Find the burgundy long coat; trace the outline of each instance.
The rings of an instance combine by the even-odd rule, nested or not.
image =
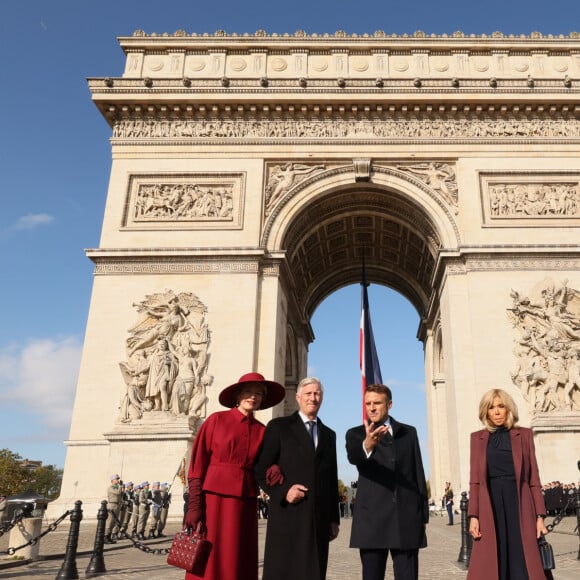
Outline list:
[[[265,426],[252,416],[243,415],[236,407],[228,411],[212,413],[205,421],[196,436],[193,446],[188,478],[201,478],[205,507],[205,520],[208,540],[213,543],[203,580],[258,580],[258,540],[257,503],[258,487],[253,473],[255,461],[262,444]],[[199,580],[199,576],[186,572],[185,580]]]
[[[536,535],[536,515],[545,514],[545,506],[542,492],[533,439],[533,433],[529,428],[515,427],[510,430],[510,435],[519,503],[519,516],[522,541],[529,580],[545,580],[546,576],[541,564]],[[487,481],[487,465],[486,452],[490,434],[488,430],[484,429],[471,434],[470,487],[468,515],[478,517],[482,537],[474,542],[467,576],[467,580],[496,580],[498,576],[498,564],[496,538],[492,508]]]

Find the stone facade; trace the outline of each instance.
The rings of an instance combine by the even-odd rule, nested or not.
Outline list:
[[[219,407],[213,386],[235,382],[241,369],[255,369],[285,384],[290,394],[307,369],[307,348],[313,337],[309,319],[318,304],[339,286],[359,282],[361,258],[365,254],[368,281],[393,287],[413,303],[422,319],[417,334],[424,345],[433,497],[441,497],[445,480],[467,490],[469,475],[469,432],[479,428],[476,408],[483,392],[498,385],[509,390],[520,407],[521,423],[535,429],[542,477],[574,480],[580,449],[580,398],[577,371],[580,325],[577,304],[580,287],[580,128],[578,100],[580,81],[580,36],[434,36],[344,35],[225,35],[194,35],[180,31],[173,34],[136,34],[119,40],[127,58],[123,77],[88,79],[93,100],[111,128],[112,167],[100,247],[86,252],[95,265],[95,278],[60,501],[67,505],[82,497],[95,514],[109,473],[125,473],[134,480],[150,478],[153,464],[160,480],[170,480],[177,471],[201,420]],[[260,416],[262,420],[292,411],[291,396],[286,403]],[[170,391],[166,411],[163,402],[162,389]],[[557,296],[550,304],[542,290]]]

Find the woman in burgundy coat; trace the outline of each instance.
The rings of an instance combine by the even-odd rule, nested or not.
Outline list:
[[[248,373],[240,378],[239,382],[223,390],[219,396],[219,403],[231,410],[213,413],[202,425],[194,440],[188,475],[189,491],[189,502],[185,520],[185,527],[195,527],[200,520],[207,526],[207,537],[212,547],[205,571],[201,577],[192,573],[186,573],[186,580],[202,579],[209,580],[258,580],[258,544],[257,505],[258,487],[253,474],[254,464],[262,443],[265,426],[254,418],[253,412],[259,408],[269,408],[281,402],[286,390],[278,383],[266,380],[259,373]]]
[[[467,578],[471,580],[543,580],[552,576],[544,572],[540,558],[537,540],[541,533],[548,534],[544,523],[545,509],[535,452],[532,430],[516,426],[518,419],[517,407],[509,394],[500,389],[492,389],[483,396],[479,408],[479,417],[486,429],[471,434],[470,489],[468,513],[470,518],[469,532],[474,540]]]

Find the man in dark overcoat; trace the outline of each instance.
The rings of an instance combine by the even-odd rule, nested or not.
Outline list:
[[[346,434],[346,445],[349,462],[357,467],[359,474],[356,499],[356,509],[354,513],[351,532],[350,547],[359,548],[363,572],[363,580],[384,580],[387,558],[390,551],[392,557],[395,580],[418,580],[418,549],[426,545],[425,529],[429,516],[426,483],[416,428],[398,422],[388,415],[392,405],[392,392],[386,385],[369,385],[365,392],[365,408],[368,419],[364,424],[350,429]]]
[[[257,462],[255,472],[261,488],[270,496],[270,504],[265,547],[263,580],[324,580],[326,576],[329,544],[338,534],[340,520],[335,432],[323,424],[317,416],[323,397],[323,387],[319,380],[308,377],[298,384],[296,398],[299,410],[292,415],[271,420],[266,427],[262,450]]]

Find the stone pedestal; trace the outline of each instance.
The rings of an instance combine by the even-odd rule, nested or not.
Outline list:
[[[136,485],[146,480],[150,482],[155,481],[165,482],[171,486],[172,500],[168,517],[182,517],[183,509],[182,498],[184,489],[179,475],[183,460],[188,464],[191,447],[194,437],[202,423],[200,418],[187,416],[176,417],[167,412],[146,412],[141,420],[130,423],[118,423],[112,431],[103,434],[110,443],[109,465],[118,467],[116,471],[124,481],[133,481]]]
[[[47,517],[56,518],[74,502],[74,497],[82,495],[84,518],[88,520],[96,519],[101,500],[106,499],[107,478],[99,477],[100,485],[91,485],[91,471],[105,464],[108,473],[120,475],[122,481],[133,481],[136,485],[146,481],[155,481],[166,482],[171,488],[172,500],[168,517],[172,519],[180,519],[183,513],[183,485],[179,476],[183,460],[188,465],[192,442],[202,422],[201,418],[186,416],[176,417],[168,412],[146,412],[142,419],[127,423],[117,423],[110,431],[103,433],[104,440],[99,447],[108,446],[108,451],[87,457],[85,446],[74,446],[83,461],[76,460],[72,469],[76,470],[75,478],[78,482],[79,492],[75,486],[61,491],[61,496],[48,506]]]
[[[42,518],[23,518],[17,525],[12,528],[10,535],[9,545],[13,547],[17,547],[27,543],[33,538],[37,537],[41,533],[42,523]],[[40,541],[32,545],[27,546],[16,552],[16,556],[29,560],[37,560],[40,548]]]
[[[532,419],[531,426],[535,434],[535,442],[542,483],[546,483],[555,480],[567,483],[577,481],[578,475],[577,461],[580,457],[580,422],[577,412],[554,412],[549,414],[537,415]],[[563,457],[569,459],[563,461]]]

